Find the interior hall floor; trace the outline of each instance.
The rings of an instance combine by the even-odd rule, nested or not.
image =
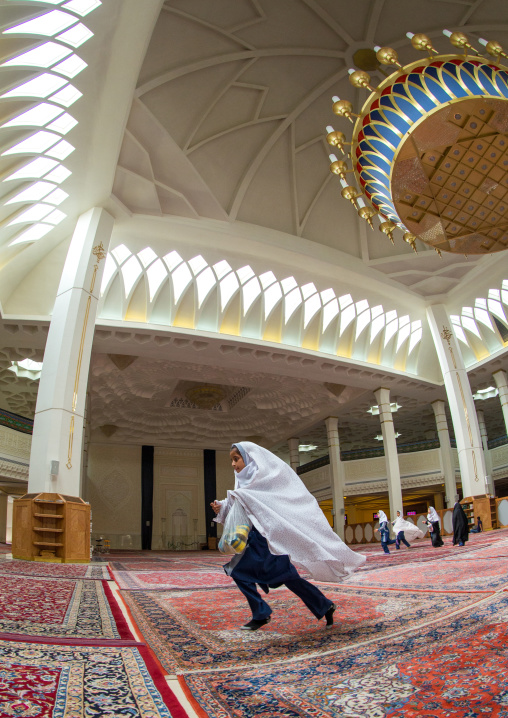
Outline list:
[[[368,557],[365,566],[340,584],[316,584],[337,604],[334,627],[327,630],[286,587],[271,590],[266,598],[273,611],[271,622],[254,633],[240,629],[251,617],[245,598],[222,569],[228,558],[214,551],[184,552],[116,551],[96,557],[89,565],[46,564],[10,560],[7,547],[0,547],[0,716],[108,716],[244,718],[325,718],[340,716],[352,718],[508,716],[508,528],[472,535],[465,547],[452,546],[451,537],[445,537],[443,547],[433,549],[427,537],[385,555],[378,543],[354,547]]]

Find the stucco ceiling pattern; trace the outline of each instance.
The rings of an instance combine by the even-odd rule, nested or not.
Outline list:
[[[353,207],[340,198],[338,180],[328,172],[328,147],[324,139],[324,127],[333,121],[331,95],[337,95],[360,106],[367,97],[350,86],[347,69],[354,66],[353,56],[357,50],[387,44],[397,47],[402,62],[418,58],[404,34],[408,30],[427,32],[439,50],[450,51],[442,27],[460,28],[476,37],[491,30],[502,41],[508,25],[500,21],[502,4],[499,0],[430,3],[365,0],[344,12],[344,5],[326,0],[294,0],[271,3],[260,0],[225,0],[211,4],[200,0],[165,0],[140,73],[138,85],[121,152],[113,193],[131,212],[244,222],[277,230],[341,250],[423,296],[447,293],[456,286],[481,260],[445,255],[441,259],[419,242],[416,256],[398,235],[395,248],[380,232],[373,232],[359,220]],[[385,77],[375,70],[372,74],[374,85]]]
[[[141,357],[122,371],[106,355],[96,354],[93,359],[89,383],[92,439],[101,440],[106,436],[112,441],[156,444],[172,446],[193,446],[226,448],[239,436],[259,436],[266,445],[272,445],[291,434],[294,427],[314,423],[326,412],[336,411],[339,404],[337,398],[322,383],[287,377],[251,372],[235,372],[230,369],[152,360]],[[189,405],[175,405],[175,399],[181,396],[181,383],[187,381],[196,384],[232,387],[235,394],[239,387],[251,389],[227,411],[205,410]],[[107,426],[106,432],[100,430]]]

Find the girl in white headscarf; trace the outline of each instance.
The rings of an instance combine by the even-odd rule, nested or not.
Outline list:
[[[419,528],[412,523],[404,519],[400,511],[397,511],[397,516],[392,525],[396,536],[396,549],[400,549],[400,542],[404,543],[409,549],[410,545],[406,539],[406,533],[411,541],[418,538],[423,538],[424,534]]]
[[[242,628],[255,631],[270,620],[271,608],[257,592],[256,583],[267,593],[270,587],[274,588],[284,584],[299,597],[318,619],[325,617],[327,627],[332,627],[335,605],[317,587],[301,578],[291,561],[300,563],[317,581],[339,582],[364,563],[366,558],[350,550],[333,531],[317,502],[294,471],[284,462],[269,451],[251,442],[241,442],[233,445],[230,454],[236,477],[234,490],[229,492],[226,500],[212,502],[212,507],[217,514],[216,521],[223,523],[234,502],[239,502],[252,522],[247,548],[241,556],[235,556],[225,568],[247,599],[252,612],[252,620]]]
[[[380,510],[378,512],[379,527],[375,530],[381,533],[381,545],[385,554],[389,554],[390,552],[387,545],[395,544],[397,542],[395,540],[390,538],[390,534],[389,523],[386,515],[384,511]]]
[[[439,547],[444,545],[440,532],[440,525],[439,516],[436,511],[434,507],[429,506],[428,511],[426,524],[430,526],[431,537],[432,545],[435,547]]]

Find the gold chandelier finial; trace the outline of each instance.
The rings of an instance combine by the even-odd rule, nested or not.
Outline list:
[[[334,103],[332,108],[334,113],[339,116],[345,117],[354,123],[353,117],[358,117],[360,116],[352,112],[353,108],[352,103],[346,100],[341,100],[336,95],[332,99]]]
[[[374,210],[372,206],[367,206],[362,196],[359,196],[357,199],[358,213],[357,211],[359,217],[364,220],[368,223],[372,230],[374,229],[373,221],[373,217],[378,213]]]
[[[421,51],[425,51],[429,53],[429,58],[431,58],[433,53],[438,54],[438,51],[434,48],[430,39],[428,36],[422,33],[417,33],[407,32],[406,35],[410,40],[412,45],[415,50]]]
[[[416,246],[416,242],[417,236],[412,233],[408,231],[403,234],[403,240],[410,245],[413,250],[417,255],[418,253]]]
[[[508,54],[503,51],[503,47],[501,45],[498,41],[488,41],[484,38],[480,38],[479,43],[485,47],[488,54],[492,56],[498,61],[499,61],[501,57],[508,59]]]
[[[338,175],[341,178],[345,180],[345,176],[346,172],[352,172],[352,170],[349,170],[348,166],[346,162],[342,160],[338,160],[334,154],[330,154],[329,158],[331,162],[330,167],[330,171],[334,174]]]
[[[389,220],[382,222],[379,226],[379,230],[388,236],[390,240],[393,245],[395,244],[393,234],[394,231],[397,226],[395,223]]]
[[[452,32],[446,29],[442,31],[444,35],[449,38],[451,44],[455,47],[460,49],[464,49],[465,56],[467,56],[467,49],[473,52],[477,55],[479,54],[477,50],[470,44],[467,35],[461,32]]]
[[[394,65],[401,69],[402,69],[402,65],[398,62],[398,55],[395,49],[389,47],[385,47],[375,46],[374,50],[376,53],[376,57],[381,64],[386,65]]]
[[[326,139],[328,143],[333,147],[338,149],[345,155],[346,153],[344,149],[344,144],[352,145],[352,142],[348,142],[346,136],[343,132],[339,131],[335,131],[333,127],[330,125],[326,127],[327,133]]]
[[[370,85],[370,74],[363,70],[356,70],[352,68],[348,70],[350,83],[355,87],[360,88],[364,88],[368,89],[372,92],[377,92],[376,88]]]

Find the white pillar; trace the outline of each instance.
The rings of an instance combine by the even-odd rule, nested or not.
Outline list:
[[[493,470],[492,459],[488,445],[488,438],[484,414],[483,410],[477,408],[477,416],[481,439],[484,452],[484,458],[486,470],[485,481],[485,491],[492,496],[494,496],[495,492],[493,477]]]
[[[440,400],[432,402],[432,407],[434,411],[440,447],[440,452],[441,464],[444,477],[447,508],[452,508],[458,499],[456,488],[455,470],[445,410],[445,402]]]
[[[390,390],[386,388],[380,388],[374,392],[379,409],[379,414],[383,439],[388,488],[390,511],[390,518],[393,522],[396,516],[396,511],[399,510],[403,515],[403,501],[402,497],[400,473],[395,433],[390,403]]]
[[[290,438],[288,441],[290,457],[290,464],[291,468],[295,471],[300,466],[299,443],[299,438]]]
[[[340,457],[340,448],[338,430],[338,417],[328,417],[325,421],[327,432],[330,463],[334,522],[334,532],[344,540],[344,518],[345,514],[344,503],[345,477],[345,470]]]
[[[506,434],[508,435],[508,380],[506,372],[503,370],[499,370],[492,375],[496,383],[498,389],[505,425]]]
[[[450,326],[450,321],[444,305],[435,305],[428,307],[427,312],[430,327],[443,376],[456,437],[461,478],[464,497],[481,495],[485,494],[485,478],[486,472],[483,451],[474,402],[467,374],[457,340]]]
[[[30,462],[28,492],[58,492],[79,497],[81,490],[80,483],[82,463],[83,423],[90,360],[97,308],[103,268],[114,220],[105,210],[94,207],[79,218],[70,244],[55,303],[46,345],[35,413]],[[58,474],[52,477],[50,473],[52,461],[59,462]]]

